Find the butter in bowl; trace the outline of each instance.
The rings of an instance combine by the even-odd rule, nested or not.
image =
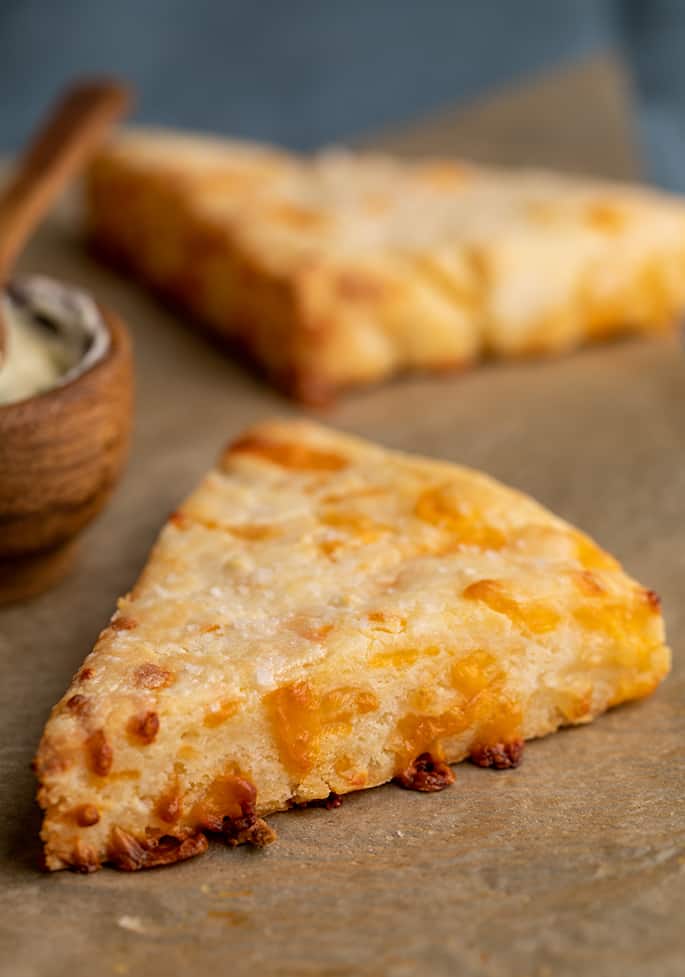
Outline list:
[[[75,537],[103,506],[119,476],[126,452],[132,413],[132,357],[127,331],[117,317],[80,289],[41,276],[15,278],[14,265],[30,235],[64,186],[85,164],[129,102],[127,89],[108,79],[79,82],[64,94],[37,132],[0,194],[0,603],[32,596],[56,582],[70,565]]]
[[[76,536],[103,507],[120,474],[125,459],[132,419],[133,377],[131,347],[127,332],[120,320],[79,289],[37,275],[16,280],[6,288],[3,303],[6,338],[5,356],[0,371],[0,603],[32,596],[56,582],[70,566]]]
[[[95,303],[82,291],[68,288],[45,277],[35,276],[10,283],[3,297],[3,316],[5,324],[5,351],[0,366],[0,405],[16,402],[44,392],[68,382],[102,358],[109,346],[109,335]]]

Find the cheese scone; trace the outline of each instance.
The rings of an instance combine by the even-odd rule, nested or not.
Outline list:
[[[330,399],[339,387],[375,381],[408,369],[442,370],[462,366],[484,355],[512,356],[561,352],[585,341],[627,331],[649,333],[665,329],[685,310],[685,207],[681,201],[649,190],[536,171],[497,169],[449,161],[404,162],[380,156],[330,152],[308,159],[253,145],[151,132],[124,134],[95,159],[87,180],[88,222],[98,248],[183,306],[212,332],[244,350],[274,382],[296,397],[313,403]]]
[[[320,801],[397,778],[405,786],[431,791],[453,780],[448,764],[469,757],[481,765],[515,766],[525,738],[543,736],[563,725],[585,723],[612,705],[649,694],[669,670],[658,598],[626,575],[617,562],[581,533],[528,498],[470,469],[398,453],[301,421],[277,421],[258,425],[235,442],[165,526],[137,585],[123,600],[48,721],[36,760],[47,867],[92,871],[105,862],[128,870],[176,861],[205,850],[207,831],[222,832],[229,843],[266,844],[274,835],[261,817],[297,804]]]

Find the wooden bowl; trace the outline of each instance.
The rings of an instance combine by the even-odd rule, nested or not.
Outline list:
[[[74,377],[42,394],[0,406],[0,604],[36,595],[58,581],[71,566],[76,535],[96,516],[107,500],[120,475],[126,457],[133,411],[133,371],[131,345],[127,330],[115,314],[94,303],[109,342],[101,356]]]

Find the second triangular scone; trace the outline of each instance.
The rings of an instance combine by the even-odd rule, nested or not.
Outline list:
[[[220,338],[238,345],[277,384],[296,397],[310,402],[328,400],[341,388],[378,381],[406,370],[444,371],[489,357],[558,353],[582,343],[628,331],[649,334],[665,330],[685,311],[685,207],[679,198],[641,188],[581,177],[530,170],[495,168],[449,160],[410,161],[362,153],[326,152],[307,158],[246,143],[188,137],[162,132],[130,131],[100,153],[88,176],[88,218],[93,239],[101,250],[182,306]]]
[[[541,736],[565,724],[584,723],[612,705],[650,693],[669,669],[658,599],[624,574],[618,564],[587,538],[528,498],[472,470],[393,452],[306,422],[275,422],[260,425],[235,442],[166,526],[134,591],[124,599],[47,724],[36,762],[45,817],[42,834],[48,867],[93,870],[106,861],[127,870],[175,861],[205,850],[205,831],[223,831],[229,843],[270,841],[270,829],[259,817],[301,803],[384,783],[394,777],[421,790],[439,787],[451,777],[444,764],[470,756],[483,765],[514,765],[526,738]]]

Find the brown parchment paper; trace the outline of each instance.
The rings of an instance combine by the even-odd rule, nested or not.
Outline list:
[[[419,795],[389,786],[348,797],[340,810],[292,812],[272,818],[281,840],[262,853],[212,846],[207,856],[170,868],[130,876],[106,870],[89,877],[37,873],[39,819],[29,764],[47,714],[139,569],[161,523],[212,461],[225,440],[259,417],[296,410],[182,326],[178,318],[83,254],[70,222],[54,218],[40,234],[23,265],[83,284],[125,316],[135,336],[138,378],[137,426],[130,466],[109,508],[83,539],[77,570],[57,589],[30,603],[0,611],[0,836],[0,973],[5,977],[205,974],[358,977],[459,974],[500,977],[680,977],[685,971],[685,642],[685,364],[679,340],[627,342],[593,349],[548,364],[491,365],[457,377],[406,380],[350,396],[323,416],[324,421],[394,446],[472,464],[524,490],[597,537],[641,580],[662,594],[675,660],[673,675],[649,701],[618,709],[593,724],[529,745],[522,768],[498,773],[461,764],[454,787],[438,795]],[[611,64],[598,62],[463,113],[448,114],[387,142],[410,151],[455,149],[509,162],[540,161],[623,176],[635,172],[619,74]]]

